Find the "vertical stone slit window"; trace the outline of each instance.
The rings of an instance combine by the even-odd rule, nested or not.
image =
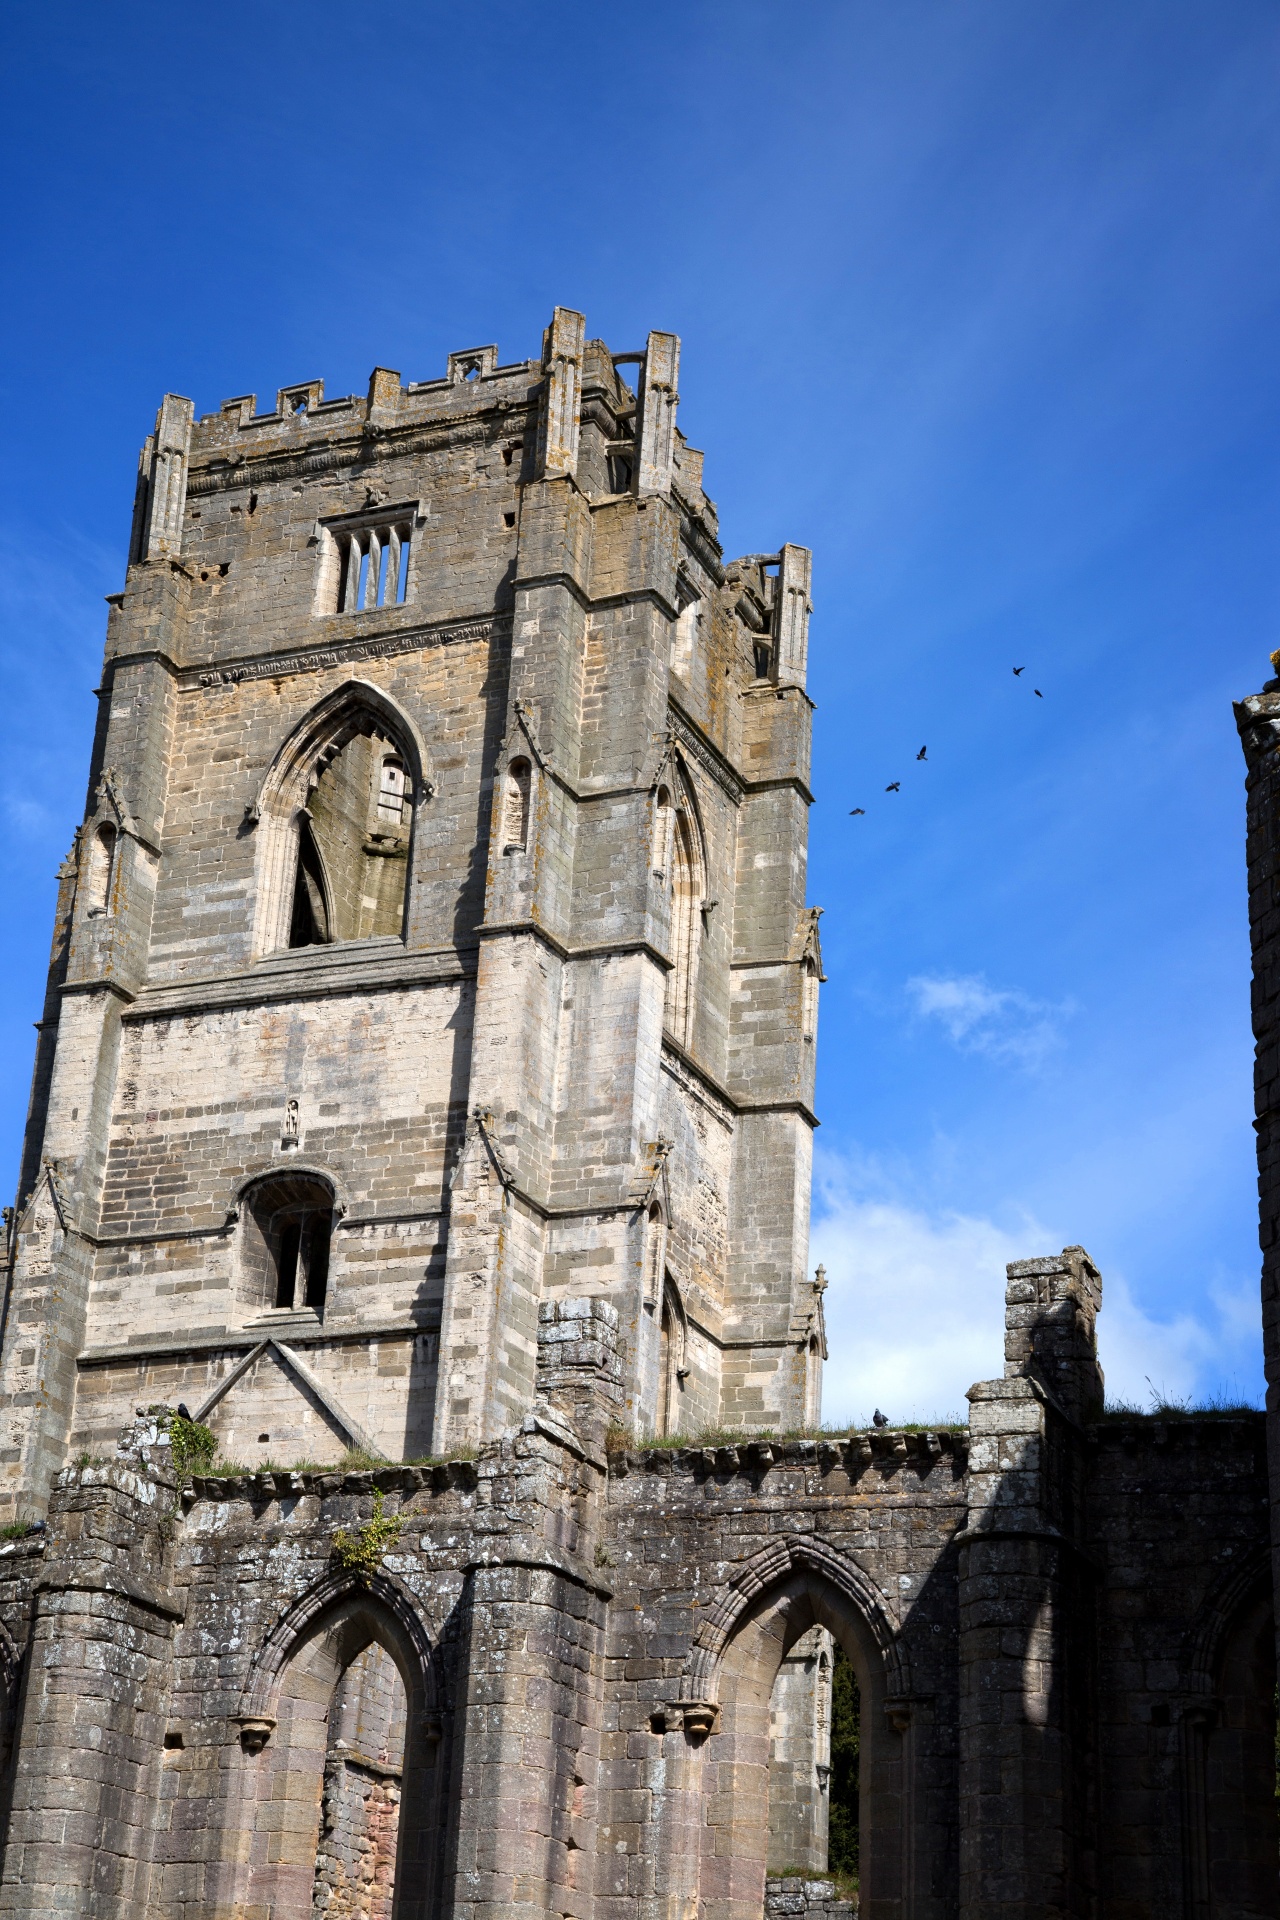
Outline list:
[[[509,763],[504,780],[503,828],[502,838],[504,854],[522,853],[527,850],[531,793],[531,764],[527,758],[519,757]]]
[[[88,891],[88,913],[93,916],[103,915],[108,911],[117,844],[117,829],[110,822],[103,822],[92,835],[89,852]]]
[[[704,863],[701,854],[701,837],[690,794],[684,789],[676,795],[665,837],[670,861],[670,892],[669,953],[671,964],[666,980],[664,1023],[667,1032],[684,1048],[691,1044],[702,925]]]
[[[408,519],[338,532],[336,536],[340,559],[336,610],[345,614],[405,604],[412,536],[412,524]]]

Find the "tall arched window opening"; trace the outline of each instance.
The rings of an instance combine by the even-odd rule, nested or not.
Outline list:
[[[330,1245],[333,1219],[333,1193],[317,1176],[300,1174],[268,1178],[251,1188],[245,1202],[241,1267],[243,1303],[249,1308],[300,1311],[309,1309],[322,1317],[328,1289]]]
[[[732,1756],[733,1792],[709,1796],[703,1863],[733,1859],[736,1879],[732,1892],[713,1901],[721,1920],[756,1920],[763,1907],[766,1877],[792,1867],[834,1878],[842,1895],[857,1895],[862,1913],[902,1913],[903,1813],[912,1796],[903,1731],[907,1717],[888,1714],[887,1629],[873,1592],[858,1598],[859,1571],[849,1566],[850,1584],[839,1586],[827,1570],[795,1565],[773,1590],[750,1600],[720,1662],[716,1690],[720,1711],[716,1735]]]
[[[422,1649],[409,1644],[402,1623],[387,1619],[380,1603],[354,1593],[339,1602],[327,1623],[293,1654],[263,1707],[273,1728],[266,1739],[246,1745],[244,1806],[249,1830],[242,1835],[236,1911],[270,1914],[277,1920],[313,1920],[321,1914],[357,1920],[390,1920],[393,1914],[431,1911],[438,1858],[429,1784],[435,1769],[439,1723],[426,1707]]]
[[[530,819],[531,785],[531,764],[527,758],[519,757],[509,763],[504,777],[503,793],[502,845],[504,854],[524,853],[527,849]]]
[[[411,791],[404,760],[395,743],[375,731],[357,733],[336,750],[327,749],[316,762],[307,806],[298,816],[295,877],[289,939],[291,948],[402,933],[411,824]]]
[[[390,1655],[376,1642],[359,1655],[340,1679],[330,1706],[311,1912],[359,1915],[361,1920],[390,1920],[394,1893],[404,1761],[406,1710],[405,1690]]]
[[[117,843],[117,828],[109,822],[102,822],[91,838],[89,854],[88,893],[88,912],[95,916],[105,914],[109,909]]]
[[[663,1025],[674,1040],[685,1048],[691,1044],[696,1006],[696,986],[702,934],[702,908],[705,890],[701,835],[691,790],[683,778],[674,796],[667,833],[670,913],[669,926],[669,955],[671,962],[666,981]]]

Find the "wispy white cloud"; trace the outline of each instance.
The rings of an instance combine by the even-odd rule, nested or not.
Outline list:
[[[1061,1043],[1060,1020],[1072,1011],[1068,1002],[1055,1007],[1035,1000],[1017,990],[993,988],[982,975],[920,975],[906,982],[917,1016],[939,1021],[954,1044],[963,1050],[1033,1068]]]
[[[965,1391],[973,1382],[1002,1374],[1005,1265],[1010,1261],[1058,1251],[1066,1236],[1013,1204],[1000,1219],[919,1205],[875,1162],[818,1155],[811,1259],[827,1269],[826,1313],[830,1353],[824,1384],[824,1419],[866,1421],[877,1405],[895,1420],[966,1417]],[[1122,1274],[1104,1274],[1104,1308],[1098,1329],[1109,1398],[1148,1404],[1153,1387],[1174,1399],[1204,1395],[1252,1377],[1259,1338],[1256,1287],[1220,1275],[1209,1285],[1205,1309],[1160,1321],[1141,1307]]]

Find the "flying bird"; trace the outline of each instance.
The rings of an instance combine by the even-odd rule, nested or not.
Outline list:
[[[1011,670],[1015,676],[1021,675],[1025,671],[1025,667],[1016,667]]]
[[[1033,691],[1036,697],[1044,697],[1040,689],[1034,687]]]
[[[861,815],[865,814],[865,809],[860,807],[856,807],[850,811],[850,817],[857,815]]]
[[[922,746],[916,757],[917,761],[925,761],[927,757],[927,746]]]
[[[886,786],[885,792],[896,792],[900,790],[901,783],[896,781]]]
[[[886,1417],[878,1407],[874,1410],[873,1417],[873,1425],[877,1428],[884,1428],[889,1424],[887,1416]]]

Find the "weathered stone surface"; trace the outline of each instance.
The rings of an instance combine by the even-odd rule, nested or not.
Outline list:
[[[861,1889],[867,1920],[1274,1912],[1273,1660],[1262,1417],[1104,1420],[1094,1332],[1102,1281],[1080,1247],[1009,1267],[1004,1375],[973,1387],[967,1430],[821,1435],[822,1277],[806,1278],[819,923],[805,896],[810,555],[797,545],[725,563],[701,463],[676,426],[677,337],[617,356],[558,308],[538,359],[502,367],[492,346],[451,354],[445,379],[414,384],[377,368],[366,396],[327,402],[317,381],[203,416],[170,395],[144,451],[128,577],[113,605],[86,821],[64,870],[11,1255],[0,1484],[15,1529],[0,1545],[4,1837],[0,1916],[534,1920],[838,1920],[854,1911],[824,1880],[831,1650],[848,1653],[861,1701]],[[176,1471],[171,1414],[179,1402],[217,1434],[224,1466]],[[1251,776],[1255,891],[1269,887],[1275,796]]]

